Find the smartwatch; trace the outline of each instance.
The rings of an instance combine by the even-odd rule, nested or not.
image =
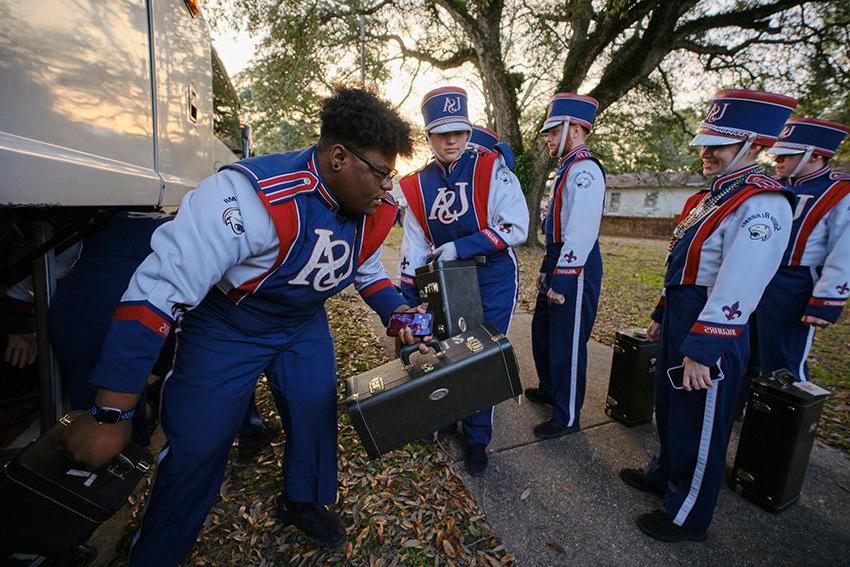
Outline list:
[[[98,424],[117,424],[131,419],[135,413],[135,408],[125,411],[117,408],[105,406],[101,407],[94,405],[90,408],[90,412]]]

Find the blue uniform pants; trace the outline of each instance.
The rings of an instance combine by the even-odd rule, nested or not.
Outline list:
[[[482,301],[484,320],[502,333],[507,334],[516,303],[518,291],[518,268],[513,251],[509,250],[504,254],[489,258],[486,264],[478,267],[478,278]],[[488,445],[492,438],[493,420],[493,406],[475,413],[462,421],[464,436],[468,444],[481,444]]]
[[[168,442],[160,457],[156,475],[139,533],[131,551],[131,565],[176,565],[189,553],[218,494],[224,475],[231,445],[242,424],[252,398],[257,377],[266,367],[275,369],[269,375],[269,382],[280,411],[286,436],[284,463],[284,493],[288,500],[324,504],[335,502],[337,489],[337,465],[336,370],[334,350],[325,312],[321,311],[310,319],[280,324],[280,330],[260,332],[249,329],[240,330],[206,302],[185,315],[179,325],[174,369],[162,388],[162,423]]]
[[[649,464],[644,472],[646,478],[664,493],[663,510],[667,518],[679,526],[698,532],[706,531],[711,521],[725,473],[727,447],[749,354],[749,340],[747,330],[732,341],[719,362],[723,378],[714,380],[711,389],[689,391],[674,388],[667,374],[668,369],[682,365],[684,355],[679,348],[705,304],[707,297],[707,287],[689,285],[667,287],[655,386],[655,413],[661,452]]]
[[[784,368],[796,375],[800,380],[809,381],[809,374],[807,360],[815,333],[815,327],[803,324],[801,321],[818,276],[816,269],[809,267],[789,267],[785,266],[780,268],[766,289],[752,320],[755,324],[754,367],[760,373],[767,373]]]
[[[601,290],[602,262],[598,242],[592,250],[581,273],[572,280],[570,290],[565,294],[566,302],[560,305],[551,304],[544,293],[538,293],[537,300],[532,321],[532,348],[541,390],[553,399],[553,419],[560,425],[571,427],[580,423],[580,414],[584,399],[586,386],[587,346],[595,320]],[[547,262],[547,266],[554,266],[554,262]]]

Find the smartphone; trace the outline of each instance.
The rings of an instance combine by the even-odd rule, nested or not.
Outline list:
[[[683,383],[684,373],[684,365],[680,365],[668,369],[667,372],[668,378],[673,388],[679,390],[684,389]],[[709,366],[710,376],[712,382],[720,381],[725,377],[722,371],[717,364]]]
[[[432,334],[432,325],[433,317],[432,313],[392,313],[387,328],[387,336],[398,336],[405,327],[409,329],[415,337],[427,336]]]

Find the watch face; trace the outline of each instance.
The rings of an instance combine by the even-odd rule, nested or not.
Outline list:
[[[117,424],[120,420],[122,413],[120,409],[108,407],[99,407],[93,415],[97,422],[103,424]]]

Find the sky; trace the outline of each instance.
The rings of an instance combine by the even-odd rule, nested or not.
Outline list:
[[[418,105],[425,93],[434,88],[447,85],[459,86],[465,89],[469,96],[470,119],[475,123],[485,124],[484,100],[482,91],[473,82],[473,73],[455,70],[447,73],[432,70],[422,70],[411,90],[408,72],[403,72],[396,62],[396,68],[389,73],[392,78],[381,93],[394,104],[406,99],[399,110],[403,117],[414,124],[420,125],[422,119]],[[258,39],[245,32],[237,32],[230,29],[211,30],[213,45],[221,58],[229,75],[233,77],[248,66],[255,55],[258,47]],[[401,173],[409,172],[424,164],[430,155],[430,151],[423,140],[418,140],[413,159],[400,158],[397,164],[397,170]]]

